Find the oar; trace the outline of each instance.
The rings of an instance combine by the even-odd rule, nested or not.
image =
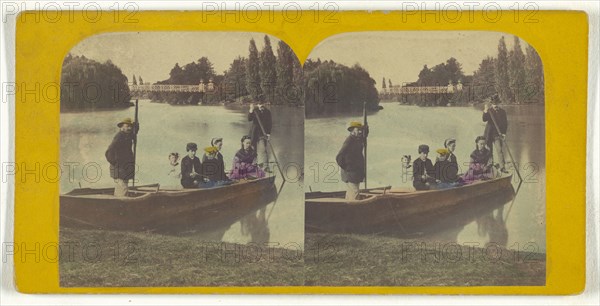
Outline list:
[[[274,149],[271,143],[269,138],[266,138],[267,142],[268,143],[272,153],[275,160],[276,165],[284,182],[286,181],[285,175],[284,175],[279,163]],[[262,132],[265,137],[267,137],[267,133],[266,133],[261,120],[258,114],[254,113],[254,115],[258,122]]]
[[[138,113],[138,99],[136,99],[135,104],[134,127],[133,125],[134,132],[133,143],[133,162],[134,160],[133,167],[134,167],[133,171],[134,171],[132,179],[132,187],[135,187],[135,181],[136,163],[137,143],[137,137],[139,124]]]
[[[520,181],[518,185],[517,189],[513,198],[510,205],[505,217],[503,215],[503,219],[506,224],[507,221],[509,216],[516,199],[520,189],[523,182],[524,181]]]
[[[516,172],[521,182],[523,181],[523,180],[520,173],[518,165],[515,162],[510,149],[504,137],[501,137],[502,133],[500,131],[494,116],[491,109],[489,110],[488,110],[493,123],[496,129],[496,130],[502,141],[507,150],[506,150],[510,157]]]
[[[279,196],[282,190],[284,185],[285,185],[286,181],[284,180],[281,185],[277,192],[277,195],[272,207],[270,210],[268,215],[266,219],[267,221],[269,220],[272,213],[276,205],[279,198]]]
[[[367,189],[367,123],[367,103],[368,102],[364,101],[363,108],[363,122],[364,120],[363,127],[363,131],[364,151],[364,172],[365,176],[364,181],[364,188]]]

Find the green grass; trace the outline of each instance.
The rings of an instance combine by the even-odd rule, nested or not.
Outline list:
[[[484,248],[454,244],[437,243],[376,236],[307,234],[305,248],[305,285],[328,286],[480,286],[545,285],[545,254],[518,252],[494,247]]]
[[[168,236],[149,233],[135,233],[66,229],[61,229],[60,286],[71,287],[152,287],[175,286],[270,286],[303,285],[303,261],[297,251],[278,248],[270,248],[260,245],[246,245],[216,242],[207,242],[191,237]]]
[[[180,286],[415,286],[484,286],[545,285],[545,254],[520,252],[497,248],[480,248],[370,235],[338,235],[307,233],[303,254],[298,251],[263,246],[203,241],[197,238],[161,235],[153,233],[141,233],[62,229],[60,233],[61,253],[59,265],[61,286],[70,287],[157,287]]]

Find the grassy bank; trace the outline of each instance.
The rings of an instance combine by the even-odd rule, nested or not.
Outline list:
[[[463,245],[410,240],[378,236],[352,235],[338,235],[306,233],[305,250],[305,285],[326,286],[482,286],[513,285],[545,285],[545,254],[512,251],[494,246],[480,248],[472,245]]]
[[[303,262],[300,250],[288,250],[280,248],[269,248],[265,245],[255,244],[244,245],[211,241],[202,241],[198,238],[169,236],[150,233],[136,233],[65,229],[61,229],[60,236],[61,251],[60,264],[60,285],[68,287],[116,287],[125,286],[129,287],[172,286],[268,286],[303,285]]]

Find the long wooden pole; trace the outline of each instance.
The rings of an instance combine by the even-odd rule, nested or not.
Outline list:
[[[284,182],[286,181],[285,175],[284,175],[279,163],[274,149],[271,143],[269,138],[266,138],[268,144],[275,160],[276,165]],[[258,114],[255,113],[256,110],[253,110],[253,113],[258,122],[264,137],[267,137],[267,134],[264,128],[261,120]]]
[[[134,131],[133,144],[133,162],[134,160],[133,167],[133,173],[132,186],[135,187],[135,183],[136,163],[137,143],[137,137],[139,124],[138,113],[138,99],[136,99],[135,104],[135,108],[134,123],[133,127]]]
[[[492,109],[488,110],[488,111],[498,134],[507,150],[507,152],[509,156],[510,157],[516,172],[521,182],[523,181],[523,180],[520,173],[518,165],[515,162],[509,147],[506,141],[502,136],[501,138],[502,133],[500,131],[494,116]]]
[[[368,124],[367,119],[367,103],[368,102],[364,101],[363,108],[363,129],[364,149],[364,172],[365,176],[364,181],[364,188],[367,189],[367,135],[368,127],[367,129]]]

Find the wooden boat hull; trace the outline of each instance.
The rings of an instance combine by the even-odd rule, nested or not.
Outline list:
[[[174,231],[191,227],[200,228],[204,225],[214,224],[235,218],[239,218],[252,211],[271,202],[276,196],[274,181],[275,177],[269,177],[215,188],[201,189],[161,190],[154,192],[139,188],[132,192],[140,191],[140,195],[135,197],[117,198],[110,195],[114,189],[110,188],[102,189],[77,189],[67,194],[60,196],[60,218],[61,226],[117,230],[148,231]]]
[[[307,193],[305,199],[305,219],[306,229],[310,231],[336,232],[343,233],[376,233],[394,231],[403,231],[408,228],[417,226],[427,220],[434,222],[438,218],[461,209],[465,209],[477,203],[494,202],[502,201],[503,205],[514,196],[514,190],[511,183],[512,175],[492,180],[479,182],[459,187],[440,190],[405,192],[378,194],[367,192],[367,198],[356,201],[346,201],[342,199],[345,192],[319,193]]]

